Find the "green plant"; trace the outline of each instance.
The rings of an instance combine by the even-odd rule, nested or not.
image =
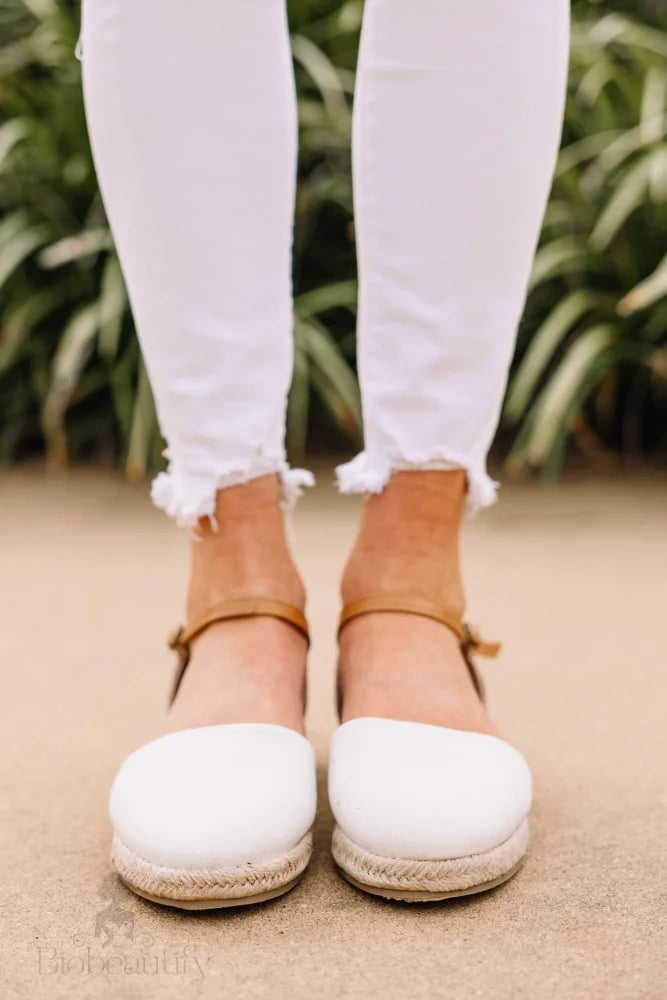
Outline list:
[[[573,58],[563,150],[544,229],[503,417],[512,438],[511,462],[555,474],[572,439],[581,447],[660,447],[665,414],[667,283],[664,266],[667,186],[666,27],[662,5],[645,0],[646,25],[614,12],[623,2],[574,0]],[[120,272],[97,189],[87,140],[78,66],[73,54],[78,28],[78,3],[53,0],[0,0],[0,463],[45,446],[52,462],[109,451],[121,457],[129,474],[138,477],[159,464],[162,443]],[[299,102],[301,150],[295,233],[295,371],[288,417],[288,443],[293,456],[304,451],[308,427],[327,422],[357,444],[361,435],[359,392],[354,372],[356,285],[349,144],[357,43],[363,8],[362,0],[289,0]]]
[[[294,456],[304,453],[313,400],[322,419],[322,407],[344,435],[358,446],[361,442],[361,408],[354,368],[355,362],[356,266],[352,228],[353,207],[350,168],[350,144],[354,72],[363,8],[362,0],[313,2],[292,0],[289,7],[299,106],[300,138],[300,164],[294,239],[295,319],[295,365],[288,415],[288,448]]]
[[[520,335],[517,361],[505,403],[504,424],[520,428],[510,455],[515,466],[540,466],[548,476],[557,473],[572,435],[584,451],[611,445],[635,450],[664,443],[667,357],[667,34],[616,13],[594,20],[576,20],[573,27],[572,60],[563,147],[532,278],[531,292]]]

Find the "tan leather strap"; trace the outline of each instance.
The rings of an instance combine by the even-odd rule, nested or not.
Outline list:
[[[378,593],[347,604],[342,608],[339,624],[339,632],[350,620],[361,615],[382,612],[400,612],[421,615],[432,619],[446,626],[459,640],[461,650],[475,688],[482,702],[485,703],[485,691],[483,681],[472,660],[471,655],[476,653],[484,656],[495,657],[500,651],[500,643],[482,640],[477,629],[467,623],[461,621],[460,617],[449,609],[435,604],[417,596],[395,593]],[[338,697],[338,711],[341,716],[341,696],[339,688]]]
[[[186,626],[180,626],[171,633],[168,639],[168,646],[179,654],[179,662],[170,695],[170,702],[175,698],[190,658],[190,642],[214,622],[257,616],[271,616],[287,622],[301,632],[309,644],[310,640],[307,621],[302,611],[298,608],[280,600],[263,597],[241,597],[227,599],[208,607],[192,622]]]
[[[500,650],[500,643],[483,640],[475,627],[461,621],[460,617],[446,607],[442,607],[417,596],[391,593],[378,593],[346,604],[342,610],[339,623],[339,632],[351,619],[365,614],[383,612],[401,612],[420,615],[436,620],[447,627],[458,638],[463,651],[489,657],[496,657]]]

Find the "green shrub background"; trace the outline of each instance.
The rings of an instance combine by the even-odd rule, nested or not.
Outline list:
[[[667,435],[667,13],[662,0],[630,3],[574,0],[572,61],[562,150],[517,346],[497,446],[513,469],[535,468],[552,478],[572,452],[592,458],[604,453],[664,454]],[[163,446],[89,152],[80,87],[80,67],[73,54],[78,32],[78,3],[52,0],[0,0],[0,464],[43,450],[53,464],[84,458],[115,460],[136,478],[160,465]],[[363,6],[360,0],[290,0],[289,8],[300,108],[301,154],[295,237],[295,368],[288,419],[288,449],[297,460],[313,435],[356,446],[361,441],[360,402],[354,366],[356,285],[349,144],[355,61]]]

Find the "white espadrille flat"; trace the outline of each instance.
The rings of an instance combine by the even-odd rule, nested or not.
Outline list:
[[[244,723],[187,729],[162,736],[135,751],[123,763],[112,785],[109,806],[113,827],[112,862],[124,883],[139,895],[157,903],[187,909],[204,909],[243,905],[271,899],[291,889],[303,873],[311,856],[311,830],[316,808],[315,756],[311,745],[300,733],[279,725]],[[213,621],[256,615],[269,615],[286,620],[308,636],[306,622],[300,610],[271,599],[244,598],[211,606],[193,625],[176,631],[169,644],[179,652],[180,662],[170,697],[174,698],[189,659],[189,643]]]
[[[349,882],[370,893],[394,899],[418,902],[433,901],[480,892],[506,882],[520,867],[529,845],[528,815],[531,805],[532,785],[529,767],[520,753],[506,741],[493,736],[418,723],[378,718],[359,718],[341,725],[332,738],[329,769],[329,798],[336,822],[332,846],[334,859]],[[482,685],[469,657],[475,652],[496,656],[498,644],[483,642],[475,632],[448,611],[416,598],[393,594],[378,594],[344,607],[340,627],[357,615],[387,611],[421,614],[441,622],[456,634],[478,692],[483,696]]]

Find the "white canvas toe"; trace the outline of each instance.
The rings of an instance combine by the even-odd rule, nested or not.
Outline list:
[[[182,886],[198,882],[202,898],[233,897],[233,881],[240,879],[243,884],[240,895],[249,895],[246,874],[269,871],[272,881],[280,880],[280,865],[285,864],[284,881],[293,880],[296,866],[307,863],[311,844],[305,842],[317,808],[314,751],[304,736],[288,728],[265,724],[240,724],[203,727],[167,734],[133,752],[122,765],[111,788],[109,807],[115,835],[114,860],[121,875],[136,889],[177,899],[183,896]],[[184,894],[195,899],[196,889]]]
[[[374,853],[410,859],[439,859],[460,857],[492,849],[508,838],[524,819],[531,806],[531,775],[523,756],[506,741],[492,736],[429,725],[375,718],[360,718],[342,725],[332,737],[329,776],[329,793],[332,810],[341,829],[353,840]]]

